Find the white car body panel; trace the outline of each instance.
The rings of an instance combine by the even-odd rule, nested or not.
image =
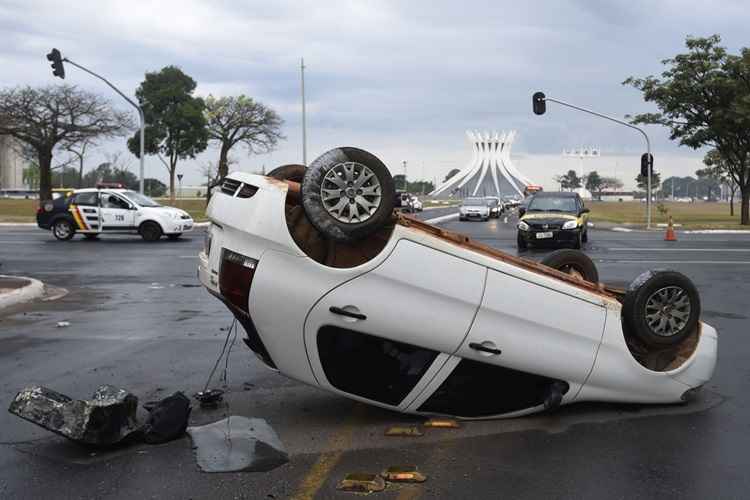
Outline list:
[[[693,355],[675,371],[655,372],[640,365],[628,350],[621,325],[621,305],[616,299],[487,255],[421,230],[397,224],[387,244],[376,257],[361,265],[344,269],[327,267],[311,259],[296,245],[287,228],[284,209],[287,184],[254,174],[234,173],[229,177],[256,186],[259,190],[248,200],[218,193],[213,196],[206,213],[212,222],[210,255],[200,252],[198,272],[201,283],[217,296],[221,248],[225,248],[259,261],[250,290],[249,307],[256,330],[279,371],[290,377],[373,405],[414,413],[445,380],[462,359],[471,359],[566,381],[570,387],[561,404],[587,400],[654,403],[679,402],[687,390],[701,386],[711,378],[716,362],[717,336],[713,328],[702,323],[700,339]],[[325,323],[438,351],[438,355],[415,386],[398,405],[392,406],[337,390],[326,378],[317,350],[316,332]],[[470,348],[469,342],[492,341],[504,352],[496,358]],[[365,322],[329,312],[331,305],[367,315]],[[508,417],[540,411],[540,406],[502,415]],[[535,314],[542,306],[545,314]]]

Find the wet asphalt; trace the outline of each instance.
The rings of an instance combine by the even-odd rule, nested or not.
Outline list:
[[[750,388],[750,235],[679,235],[678,243],[664,243],[662,233],[592,231],[585,251],[595,260],[602,281],[623,285],[648,268],[673,268],[690,276],[701,293],[704,320],[719,329],[719,363],[714,377],[697,400],[686,405],[658,406],[583,404],[563,408],[554,413],[510,420],[464,423],[459,430],[435,430],[417,438],[385,438],[382,432],[391,425],[415,425],[419,420],[356,403],[295,382],[265,368],[239,340],[231,348],[227,405],[215,410],[193,409],[192,424],[210,423],[229,414],[264,418],[275,428],[291,455],[290,463],[268,473],[204,474],[197,469],[188,438],[158,446],[137,445],[114,450],[84,449],[0,410],[0,498],[321,498],[353,496],[334,490],[337,482],[348,472],[377,472],[391,465],[416,464],[429,478],[424,484],[389,488],[375,497],[396,498],[747,498],[750,464],[750,399],[745,392]],[[111,236],[92,242],[77,238],[65,243],[55,241],[49,233],[36,229],[0,227],[0,273],[35,277],[69,292],[65,297],[0,313],[0,407],[7,408],[15,393],[26,385],[39,383],[75,398],[89,397],[100,383],[111,383],[129,389],[143,402],[181,390],[189,395],[201,389],[223,343],[232,318],[225,307],[198,286],[195,257],[204,243],[201,230],[177,242],[144,243],[137,237]],[[514,217],[486,222],[445,222],[443,226],[515,254]],[[548,250],[530,250],[522,255],[540,259]],[[443,214],[443,210],[423,212],[423,219]],[[70,327],[57,328],[59,321],[69,321]]]

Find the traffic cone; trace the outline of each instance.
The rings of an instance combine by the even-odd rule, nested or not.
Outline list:
[[[665,236],[665,241],[677,241],[676,234],[673,227],[673,220],[671,214],[669,217],[668,224]]]

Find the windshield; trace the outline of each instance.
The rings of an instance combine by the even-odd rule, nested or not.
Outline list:
[[[132,191],[126,191],[121,194],[130,200],[141,207],[157,207],[162,206],[156,202],[152,199],[146,196],[136,192]]]
[[[576,199],[572,197],[535,197],[529,202],[527,211],[540,211],[563,212],[567,212],[578,213]]]
[[[487,198],[486,201],[487,204],[492,207],[497,206],[499,203],[497,199],[493,198]]]
[[[487,202],[482,198],[468,198],[463,200],[462,205],[465,206],[486,206]]]

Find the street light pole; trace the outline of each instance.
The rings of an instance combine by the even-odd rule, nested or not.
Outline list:
[[[404,171],[404,191],[406,192],[408,191],[407,186],[408,188],[407,179],[407,160],[403,160],[402,162]]]
[[[105,78],[75,62],[65,57],[62,60],[82,70],[103,81],[114,90],[130,104],[137,109],[139,115],[140,125],[140,152],[139,156],[140,162],[140,173],[139,190],[142,195],[144,192],[144,155],[145,133],[145,117],[142,108],[135,102],[128,97],[114,85]]]
[[[618,119],[592,110],[581,107],[554,98],[543,96],[544,101],[549,101],[581,111],[602,118],[612,121],[638,131],[642,134],[645,139],[647,148],[647,158],[651,159],[651,154],[650,141],[648,136],[644,130],[627,122]],[[652,211],[652,201],[651,197],[652,193],[652,172],[653,166],[651,161],[649,161],[648,170],[648,176],[647,187],[648,191],[647,196],[647,229],[651,229]]]

